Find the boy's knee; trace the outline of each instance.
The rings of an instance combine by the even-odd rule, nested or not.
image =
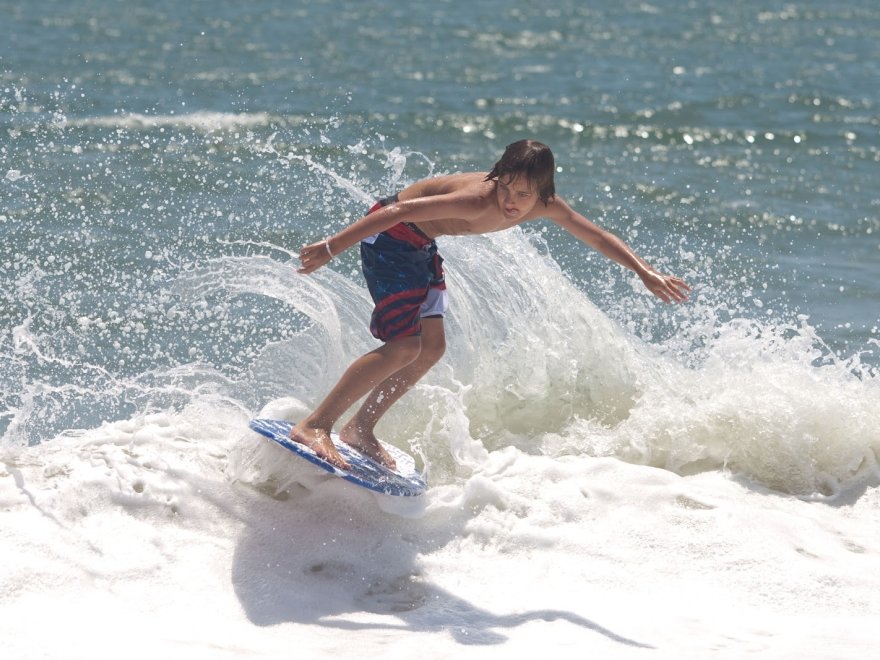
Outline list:
[[[385,345],[393,350],[394,356],[400,363],[403,366],[412,362],[420,356],[422,348],[421,338],[417,336],[411,336],[390,341]]]
[[[441,336],[426,340],[423,338],[421,345],[420,359],[435,363],[441,359],[445,352],[446,348],[445,337]]]

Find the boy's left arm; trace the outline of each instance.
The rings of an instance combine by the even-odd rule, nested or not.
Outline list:
[[[638,255],[625,243],[615,235],[599,227],[575,211],[557,195],[548,205],[543,214],[579,240],[600,252],[605,256],[634,271],[641,279],[648,290],[665,302],[682,302],[687,300],[687,292],[692,289],[680,278],[659,273]]]

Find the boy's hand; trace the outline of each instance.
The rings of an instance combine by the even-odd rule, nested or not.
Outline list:
[[[302,247],[299,256],[302,266],[296,270],[299,274],[309,274],[313,272],[330,261],[333,256],[329,248],[329,243],[325,240]]]
[[[649,269],[641,278],[647,289],[666,303],[675,302],[683,302],[688,299],[687,292],[691,291],[691,287],[681,279],[676,277],[665,275]]]

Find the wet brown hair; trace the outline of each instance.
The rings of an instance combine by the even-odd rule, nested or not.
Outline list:
[[[555,163],[553,155],[549,147],[538,141],[525,139],[515,142],[507,146],[503,155],[486,177],[485,181],[496,180],[502,177],[508,177],[512,180],[522,175],[537,189],[540,199],[546,206],[555,194],[554,176],[555,170]]]

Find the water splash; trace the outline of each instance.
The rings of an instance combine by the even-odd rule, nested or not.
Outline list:
[[[2,319],[8,331],[0,340],[0,430],[5,444],[36,444],[72,429],[96,427],[104,421],[211,402],[255,413],[270,402],[290,397],[296,411],[308,411],[353,358],[375,345],[365,329],[370,307],[353,251],[310,278],[295,274],[296,247],[356,220],[370,200],[435,171],[434,163],[381,137],[342,140],[338,116],[325,120],[253,115],[70,118],[63,94],[54,108],[31,103],[22,89],[2,102],[11,143],[0,155],[1,186],[11,201],[4,213]],[[559,457],[576,451],[662,467],[681,473],[725,469],[787,492],[832,494],[877,474],[878,375],[856,355],[843,360],[824,344],[813,327],[763,291],[761,264],[737,256],[733,234],[681,237],[670,252],[633,220],[627,238],[659,256],[655,264],[682,274],[698,287],[691,305],[660,309],[635,278],[546,230],[441,240],[454,305],[448,320],[449,350],[442,364],[382,421],[382,436],[418,454],[433,483],[448,483],[477,470],[489,453],[511,444],[528,453]]]

